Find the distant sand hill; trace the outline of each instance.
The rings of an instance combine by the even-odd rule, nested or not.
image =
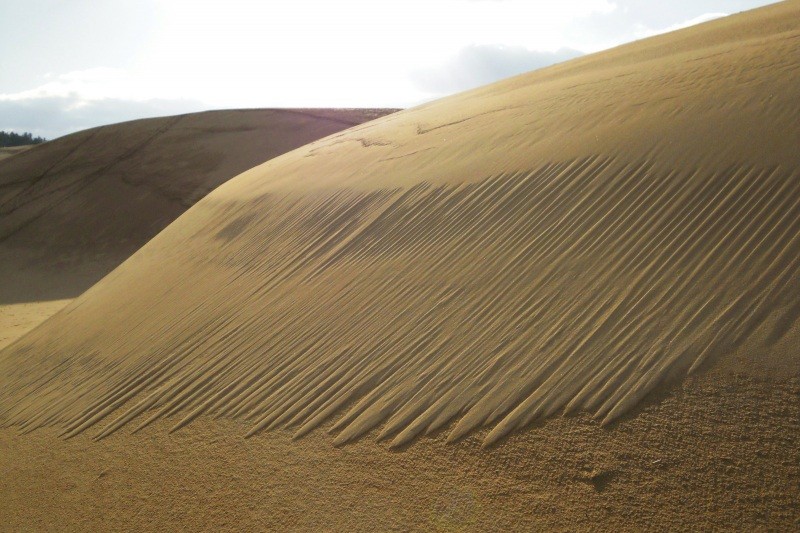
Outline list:
[[[0,314],[0,346],[43,319],[104,276],[211,190],[248,168],[317,139],[394,111],[367,109],[256,109],[250,110],[217,111],[127,122],[78,132],[38,146],[7,149],[9,157],[0,164]]]
[[[63,445],[84,455],[93,445],[113,456],[184,443],[175,454],[195,457],[207,483],[237,510],[260,499],[249,491],[253,468],[273,487],[269,504],[241,519],[250,524],[315,529],[459,528],[618,529],[730,527],[791,529],[799,523],[800,333],[800,2],[788,2],[579,59],[394,114],[311,143],[243,173],[205,197],[113,272],[37,329],[0,352],[0,420],[18,432],[74,438]],[[199,506],[194,524],[210,524],[224,516]],[[249,482],[217,478],[213,473],[234,472]]]
[[[5,147],[0,147],[0,160],[2,160],[23,152],[31,148],[34,145],[21,145],[23,146]]]

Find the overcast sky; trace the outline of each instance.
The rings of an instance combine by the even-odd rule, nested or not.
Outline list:
[[[50,138],[93,126],[137,118],[211,109],[253,107],[405,107],[616,45],[774,2],[754,0],[558,0],[335,0],[246,1],[242,0],[0,0],[0,130],[27,131]]]

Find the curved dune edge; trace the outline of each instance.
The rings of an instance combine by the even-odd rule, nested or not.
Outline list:
[[[313,141],[394,111],[378,109],[248,109],[203,112],[131,121],[88,129],[31,147],[0,164],[0,243],[4,247],[33,248],[53,262],[58,252],[85,255],[96,253],[130,255],[196,202],[225,181],[258,164]]]
[[[245,170],[312,141],[394,111],[389,109],[248,109],[205,112],[132,121],[85,130],[40,145],[2,149],[15,156],[0,163],[0,349],[22,336],[105,276],[211,190]]]
[[[333,418],[334,443],[343,444],[377,428],[377,438],[397,447],[451,424],[449,442],[487,425],[486,446],[542,417],[585,410],[606,424],[626,413],[659,385],[684,376],[734,350],[761,358],[795,326],[800,312],[800,162],[796,147],[800,109],[800,7],[791,2],[586,58],[403,112],[312,144],[246,172],[201,201],[122,266],[62,312],[0,354],[6,385],[0,393],[0,418],[24,431],[55,424],[70,438],[107,419],[98,439],[147,414],[134,430],[168,417],[175,431],[201,415],[247,420],[252,433],[288,427],[298,438]],[[790,353],[781,364],[796,373],[798,355]]]

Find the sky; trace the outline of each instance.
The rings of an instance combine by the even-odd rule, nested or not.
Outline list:
[[[774,2],[754,0],[563,0],[314,0],[0,0],[0,130],[32,133],[50,139],[85,128],[138,118],[224,108],[284,107],[407,107],[610,47]]]

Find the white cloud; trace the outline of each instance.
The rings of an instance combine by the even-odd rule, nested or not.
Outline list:
[[[304,105],[360,105],[404,105],[424,97],[409,80],[409,72],[443,64],[465,47],[501,45],[553,52],[565,46],[561,31],[579,17],[614,11],[616,5],[606,0],[565,0],[549,3],[514,0],[503,1],[415,0],[369,3],[361,1],[317,2],[302,0],[281,3],[234,0],[224,3],[193,0],[172,0],[159,3],[159,26],[139,59],[136,72],[149,79],[158,79],[166,86],[181,88],[175,92],[194,95],[212,105]]]
[[[202,110],[204,106],[199,102],[188,100],[153,99],[137,100],[127,100],[115,98],[84,99],[75,94],[49,95],[18,99],[0,99],[0,130],[7,131],[28,132],[51,139],[73,132],[92,127],[141,118],[177,114]]]
[[[16,93],[0,94],[0,130],[11,131],[27,131],[51,139],[75,131],[101,125],[139,118],[167,115],[202,110],[208,107],[198,101],[167,93],[158,84],[135,76],[123,69],[100,67],[69,72],[58,75],[45,75],[44,83],[34,88]]]
[[[157,98],[178,99],[184,94],[154,79],[135,74],[125,69],[105,67],[95,67],[58,74],[48,73],[43,76],[43,83],[31,89],[13,93],[0,94],[0,101],[17,101],[33,99],[68,97],[77,101],[90,101],[106,99],[114,99],[140,101]]]
[[[671,25],[665,28],[658,29],[654,29],[641,26],[635,31],[635,38],[639,39],[653,36],[679,30],[730,15],[728,13],[716,12],[711,13],[706,13],[683,22]]]
[[[365,3],[361,1],[317,2],[306,0],[279,3],[234,0],[224,3],[200,0],[165,0],[157,4],[156,23],[146,42],[137,48],[137,57],[124,68],[95,67],[42,77],[39,86],[19,92],[0,94],[0,102],[53,98],[69,103],[69,110],[77,110],[99,99],[136,102],[154,99],[177,100],[187,96],[211,108],[234,107],[345,106],[405,106],[430,97],[412,73],[444,66],[464,48],[495,50],[500,44],[513,55],[518,48],[556,54],[561,47],[560,30],[577,17],[612,11],[616,6],[607,0],[566,0],[546,5],[525,0],[477,1],[450,0]],[[457,74],[463,82],[451,84],[451,92],[473,86],[476,80],[490,81],[541,65],[539,60],[530,60],[525,67],[512,66],[500,56],[501,65],[491,77],[484,61],[462,61]],[[477,70],[471,73],[465,70],[471,66]]]
[[[466,47],[444,64],[433,68],[416,70],[411,73],[411,78],[421,90],[434,94],[446,94],[465,90],[483,85],[508,77],[530,71],[580,56],[582,53],[574,49],[563,48],[554,52],[544,51],[532,51],[522,47],[515,47],[483,45]]]

